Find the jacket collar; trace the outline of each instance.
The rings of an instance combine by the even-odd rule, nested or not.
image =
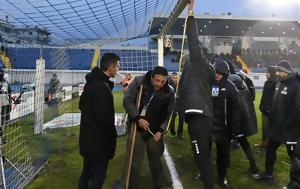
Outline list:
[[[91,84],[97,82],[102,81],[108,84],[111,90],[112,90],[114,86],[114,82],[110,81],[108,76],[105,74],[104,73],[100,68],[96,67],[92,69],[91,72],[86,75],[86,80],[88,84]]]
[[[298,74],[293,73],[291,74],[285,79],[280,82],[285,83],[286,83],[286,84],[294,81],[295,80],[299,80],[298,76],[296,75]]]

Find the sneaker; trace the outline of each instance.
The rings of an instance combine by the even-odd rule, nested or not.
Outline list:
[[[265,173],[266,174],[254,174],[252,175],[255,180],[263,181],[272,182],[274,180],[274,176],[273,175],[269,175]]]
[[[218,183],[221,188],[228,188],[228,182],[226,177],[222,178],[220,178],[218,179]]]
[[[177,136],[174,134],[175,135],[171,134],[171,138],[175,138]]]
[[[254,147],[259,148],[266,148],[267,144],[267,142],[266,141],[262,141],[262,142],[258,144],[254,144]]]

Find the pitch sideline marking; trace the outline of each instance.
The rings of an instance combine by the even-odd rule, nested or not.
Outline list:
[[[165,149],[163,155],[169,170],[171,177],[172,181],[172,185],[174,189],[183,189],[183,188],[182,184],[180,180],[177,172],[173,161],[171,156],[170,155],[168,151],[167,145],[165,144],[164,143],[164,147]]]

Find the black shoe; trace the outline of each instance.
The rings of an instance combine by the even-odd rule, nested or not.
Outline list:
[[[219,178],[218,183],[218,185],[222,188],[228,188],[228,182],[226,178],[226,177],[222,178]]]
[[[196,180],[201,180],[202,178],[201,179],[201,174],[199,173],[193,178]]]
[[[273,182],[272,181],[274,180],[274,176],[273,175],[269,175],[265,173],[266,174],[254,174],[252,175],[254,179],[261,181]]]

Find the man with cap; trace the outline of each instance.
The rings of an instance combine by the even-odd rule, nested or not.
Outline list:
[[[239,111],[238,96],[237,90],[235,86],[232,82],[228,80],[229,72],[229,67],[225,60],[217,60],[214,65],[216,72],[215,76],[216,80],[215,84],[213,85],[211,95],[213,99],[213,141],[215,142],[217,151],[217,156],[216,160],[218,177],[219,178],[218,183],[221,187],[227,187],[228,184],[226,179],[227,171],[230,165],[230,141],[232,137],[232,128],[237,128],[238,124],[238,115]]]
[[[267,145],[266,157],[265,164],[265,170],[264,174],[255,177],[260,180],[265,180],[270,181],[274,179],[273,174],[274,166],[276,158],[276,152],[279,146],[284,143],[286,146],[288,154],[291,159],[294,157],[294,152],[297,142],[300,138],[300,96],[300,84],[299,80],[297,76],[293,71],[290,63],[286,60],[282,60],[277,64],[276,69],[276,75],[278,79],[276,86],[269,118],[269,141]]]
[[[263,148],[261,147],[266,147],[268,142],[269,137],[268,136],[268,118],[270,114],[270,110],[272,105],[274,93],[275,91],[275,86],[277,81],[276,74],[276,70],[274,66],[269,66],[267,69],[266,75],[267,81],[265,81],[264,85],[261,99],[260,103],[259,108],[261,112],[262,128],[262,138],[261,143],[253,145],[255,146],[253,147]]]
[[[184,138],[183,133],[182,135],[183,131],[184,115],[183,113],[178,111],[177,104],[177,100],[174,104],[172,118],[171,116],[170,128],[171,136],[172,138],[176,137],[176,135],[177,133],[177,137],[181,139]],[[173,72],[170,79],[169,80],[170,85],[176,90],[177,89],[177,85],[179,78],[179,76],[177,72]],[[178,113],[179,120],[178,121],[178,127],[177,132],[176,134],[175,127],[175,120]]]

